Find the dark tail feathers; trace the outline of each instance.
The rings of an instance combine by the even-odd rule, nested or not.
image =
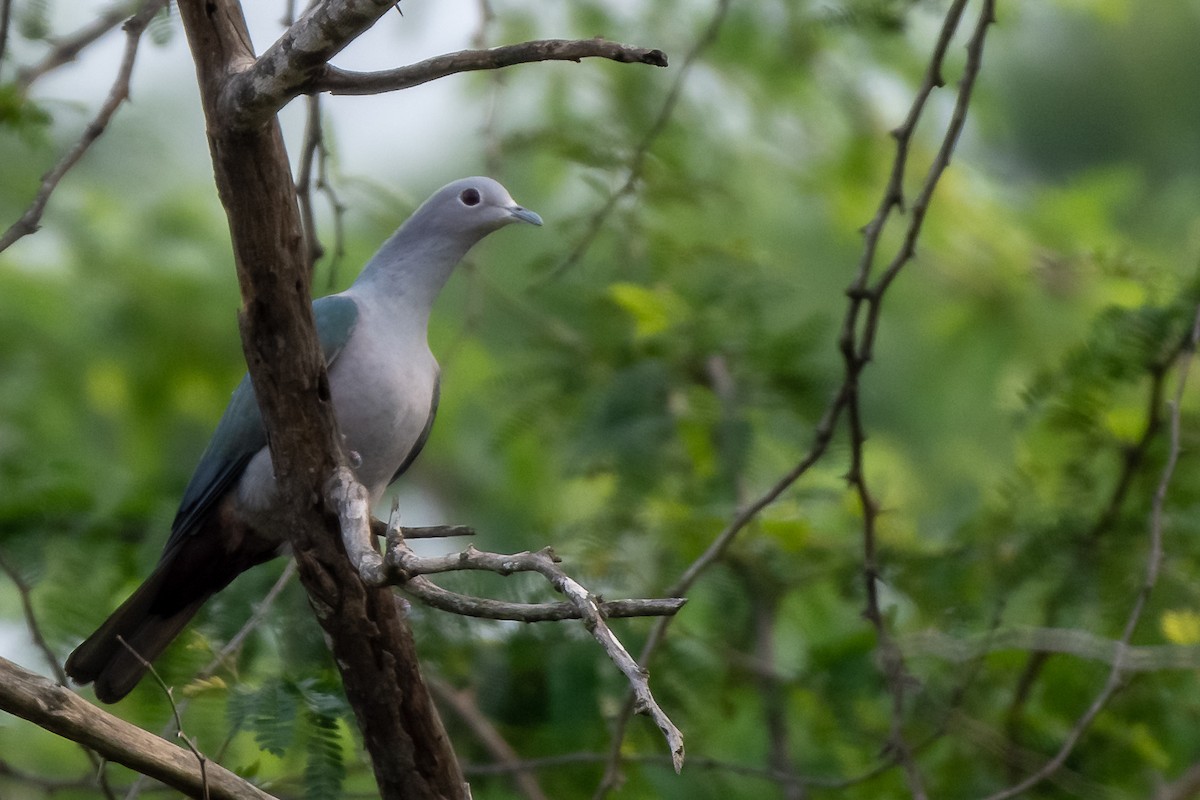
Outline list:
[[[129,693],[147,671],[146,663],[155,660],[175,638],[219,586],[186,599],[180,599],[170,586],[171,564],[164,560],[149,578],[110,616],[106,622],[71,654],[65,665],[67,674],[79,684],[93,682],[97,698],[106,703],[116,702]]]
[[[207,600],[230,583],[239,574],[278,555],[278,544],[255,537],[249,528],[214,515],[207,526],[178,542],[165,553],[152,574],[109,618],[105,623],[73,652],[66,662],[66,673],[80,684],[94,682],[96,696],[105,703],[117,702],[131,691],[148,669],[137,656],[149,662],[157,658],[181,631]]]

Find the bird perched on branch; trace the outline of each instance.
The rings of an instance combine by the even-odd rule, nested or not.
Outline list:
[[[381,247],[346,291],[313,302],[313,313],[329,377],[335,413],[348,450],[357,454],[355,473],[375,504],[387,486],[404,472],[421,451],[433,423],[439,397],[439,367],[427,344],[427,325],[432,305],[453,269],[472,246],[489,234],[515,221],[542,225],[540,216],[516,204],[503,186],[490,178],[476,177],[456,181],[435,192]],[[98,699],[113,703],[128,694],[147,670],[146,663],[158,657],[205,602],[242,572],[277,555],[284,543],[262,532],[254,521],[270,514],[276,492],[265,430],[248,376],[238,386],[185,491],[161,559],[152,574],[66,661],[67,674],[81,684],[93,682]]]

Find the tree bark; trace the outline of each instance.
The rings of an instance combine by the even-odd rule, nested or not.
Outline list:
[[[127,766],[191,797],[215,800],[275,800],[271,796],[217,764],[206,761],[202,765],[197,755],[127,722],[91,704],[72,691],[0,657],[0,708],[56,734],[85,745],[107,760]]]
[[[179,9],[197,70],[217,188],[227,214],[243,302],[239,319],[248,367],[269,438],[280,499],[279,525],[286,530],[311,604],[327,636],[371,759],[382,798],[466,798],[467,790],[458,763],[421,677],[411,632],[390,588],[367,588],[347,560],[325,496],[325,484],[335,468],[345,463],[333,414],[328,383],[311,312],[311,280],[305,257],[295,188],[276,116],[249,124],[236,107],[238,94],[230,90],[243,74],[255,67],[255,57],[238,0],[181,0]]]

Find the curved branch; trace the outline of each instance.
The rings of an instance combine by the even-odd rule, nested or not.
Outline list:
[[[130,18],[124,26],[127,37],[124,54],[117,76],[103,105],[74,146],[43,178],[38,192],[33,202],[23,215],[0,236],[0,252],[21,238],[38,230],[40,221],[51,195],[67,172],[80,160],[90,147],[102,134],[119,107],[128,97],[131,76],[141,37],[151,19],[168,0],[146,0],[136,15]]]
[[[535,572],[543,576],[555,590],[567,597],[577,616],[628,680],[631,688],[633,711],[651,717],[666,738],[677,773],[682,768],[684,753],[683,735],[658,704],[649,688],[648,671],[635,660],[607,625],[603,602],[561,569],[551,548],[508,555],[482,552],[470,547],[460,553],[426,558],[419,557],[408,547],[398,523],[398,505],[394,505],[387,531],[387,552],[383,557],[374,549],[367,493],[348,467],[338,467],[326,487],[326,495],[339,520],[345,552],[363,582],[368,586],[405,585],[421,581],[421,575],[461,570],[491,571],[505,576],[518,572]],[[416,591],[432,594],[427,584]],[[461,600],[466,596],[458,595],[454,599]]]
[[[635,47],[598,38],[584,40],[566,40],[560,39],[538,40],[482,50],[466,50],[442,55],[410,65],[393,69],[366,73],[349,71],[329,66],[305,91],[352,95],[374,94],[405,89],[457,73],[498,69],[519,64],[546,61],[568,61],[579,62],[584,58],[603,58],[622,63],[640,63],[661,67],[668,66],[667,55],[660,50]]]
[[[0,657],[0,709],[21,717],[53,733],[91,748],[103,757],[149,776],[192,797],[203,797],[206,788],[211,800],[275,800],[272,796],[219,765],[208,763],[204,776],[193,754],[113,715],[92,705],[68,689]]]
[[[129,4],[123,3],[114,6],[103,12],[98,17],[69,35],[53,39],[53,47],[35,64],[18,70],[15,81],[19,92],[24,94],[34,82],[46,74],[77,59],[82,51],[119,25],[135,11]]]

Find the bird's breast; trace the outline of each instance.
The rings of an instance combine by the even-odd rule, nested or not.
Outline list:
[[[336,360],[329,374],[335,412],[358,476],[375,502],[421,438],[432,412],[438,375],[438,365],[428,348],[422,331],[421,337],[386,336],[364,337],[355,336]]]

